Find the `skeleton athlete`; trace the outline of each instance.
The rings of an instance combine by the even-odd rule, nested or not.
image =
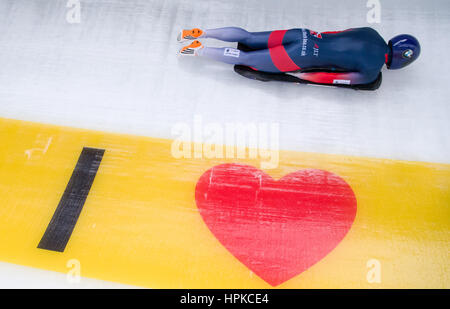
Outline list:
[[[191,44],[179,50],[181,55],[200,56],[235,65],[236,71],[247,77],[260,80],[270,80],[289,81],[330,85],[339,85],[363,89],[377,89],[381,83],[381,70],[386,63],[388,69],[394,70],[403,68],[414,61],[419,57],[421,49],[418,40],[412,36],[404,34],[396,36],[387,43],[376,30],[368,27],[321,33],[306,29],[296,29],[259,32],[249,32],[244,29],[233,27],[203,30],[197,28],[189,30],[182,30],[177,38],[179,42],[194,40]],[[239,42],[238,48],[216,48],[204,46],[198,39],[211,38],[229,42]]]

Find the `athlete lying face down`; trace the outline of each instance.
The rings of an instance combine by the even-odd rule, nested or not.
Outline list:
[[[341,86],[359,89],[373,90],[378,88],[381,83],[381,69],[385,63],[390,70],[395,70],[403,68],[415,61],[420,56],[421,48],[419,42],[415,37],[405,34],[399,35],[391,39],[387,44],[377,31],[371,28],[355,28],[342,31],[320,33],[306,29],[297,29],[261,32],[248,32],[244,29],[233,27],[203,30],[197,28],[190,30],[182,30],[177,38],[179,42],[194,40],[191,44],[181,49],[179,54],[205,57],[235,65],[235,71],[249,78],[266,81],[273,80]],[[206,47],[197,39],[212,38],[230,42],[239,42],[238,49],[232,48],[218,48]]]

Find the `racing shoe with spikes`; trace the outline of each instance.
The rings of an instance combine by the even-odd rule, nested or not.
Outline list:
[[[191,40],[194,40],[200,38],[204,33],[204,31],[198,28],[193,28],[195,29],[185,30],[181,30],[177,38],[177,41],[181,43]]]
[[[198,52],[204,47],[200,41],[196,40],[189,45],[182,48],[179,52],[180,55],[187,56],[198,56]]]

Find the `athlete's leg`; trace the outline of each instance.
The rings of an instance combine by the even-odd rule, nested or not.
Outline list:
[[[223,27],[225,28],[209,29],[205,30],[201,38],[212,38],[224,41],[231,42],[239,42],[244,44],[251,48],[258,49],[263,49],[268,48],[268,43],[271,31],[259,32],[249,32],[241,28],[235,27]]]
[[[249,32],[241,28],[233,27],[224,27],[226,28],[209,29],[205,30],[201,37],[218,39],[223,41],[234,42],[240,42],[251,48],[258,49],[265,49],[280,45],[286,45],[292,42],[302,40],[302,29],[279,30],[275,31],[255,32]],[[269,40],[272,37],[272,40]]]
[[[244,52],[238,49],[232,48],[219,48],[205,47],[197,51],[197,55],[230,64],[239,65],[243,65],[248,66],[260,71],[278,73],[280,72],[275,66],[272,61],[269,49],[265,49],[248,52]]]
[[[187,40],[206,38],[212,38],[229,42],[239,42],[244,44],[253,49],[265,49],[280,45],[285,45],[297,40],[302,40],[302,30],[300,29],[283,30],[259,32],[249,32],[241,28],[235,27],[225,27],[222,28],[202,30],[197,28],[189,30],[182,30],[178,38],[178,41],[183,42]]]

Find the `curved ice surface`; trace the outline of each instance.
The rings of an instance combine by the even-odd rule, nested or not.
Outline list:
[[[381,24],[368,24],[366,1],[357,0],[339,1],[248,0],[206,1],[164,0],[103,0],[81,1],[81,24],[69,24],[66,20],[66,0],[1,0],[0,8],[0,116],[5,117],[158,137],[172,137],[171,128],[175,122],[192,122],[194,115],[200,115],[204,121],[231,122],[278,122],[280,126],[280,148],[285,149],[450,163],[449,86],[449,64],[450,2],[443,0],[422,1],[418,0],[382,1]],[[228,65],[197,59],[177,59],[176,53],[179,46],[176,41],[177,31],[183,27],[218,27],[227,25],[240,26],[252,31],[298,27],[306,27],[320,31],[344,29],[350,27],[373,26],[387,39],[399,33],[412,33],[422,41],[423,56],[412,66],[402,71],[385,72],[382,88],[375,93],[274,83],[269,84],[248,80],[236,75]],[[208,45],[233,45],[207,40]]]

